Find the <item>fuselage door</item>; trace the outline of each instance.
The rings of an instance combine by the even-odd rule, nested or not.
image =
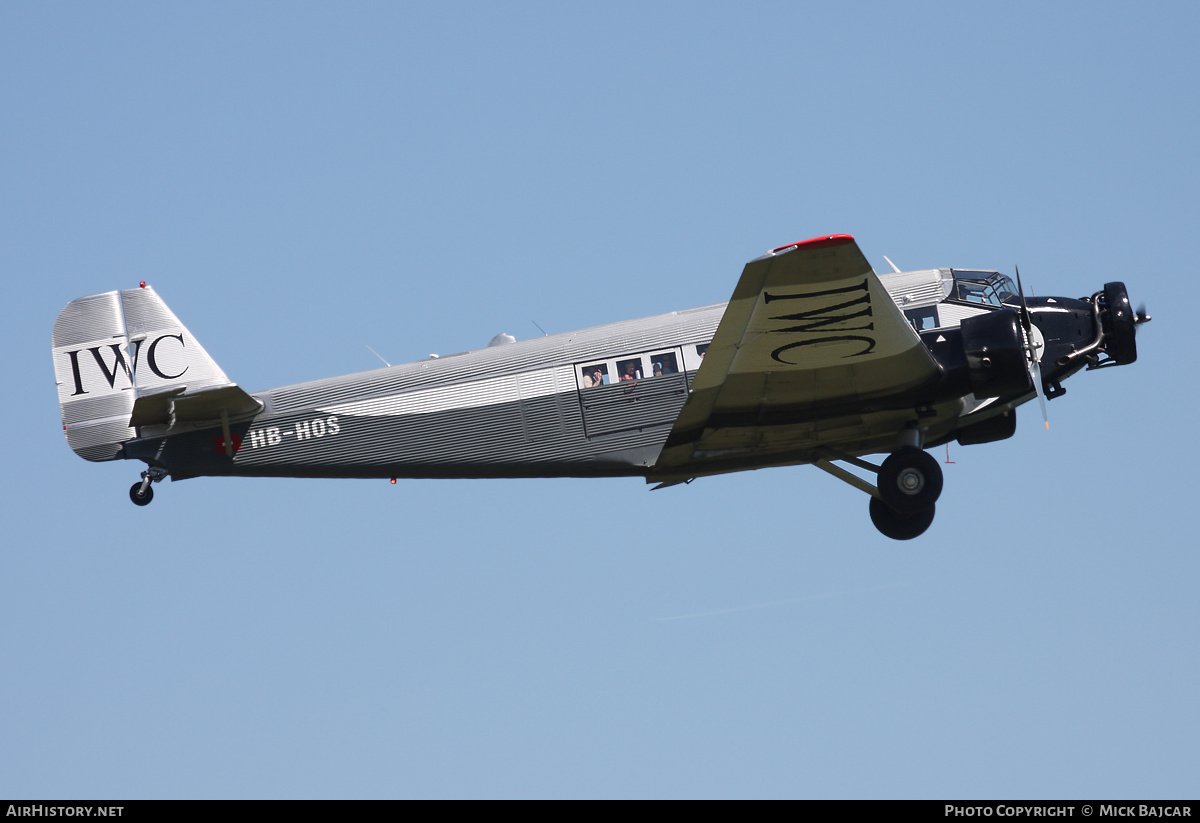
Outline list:
[[[577,364],[575,369],[586,436],[590,438],[673,424],[687,396],[687,379],[683,367],[683,353],[678,347],[631,354]]]

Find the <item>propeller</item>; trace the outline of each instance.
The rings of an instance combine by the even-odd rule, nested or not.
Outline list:
[[[1035,388],[1044,420],[1046,429],[1049,430],[1049,423],[1040,366],[1040,350],[1044,349],[1044,340],[1039,329],[1033,325],[1024,294],[1018,267],[1015,267],[1020,305],[1020,317],[1025,332],[1027,357],[1029,362],[1029,369]]]
[[[1135,326],[1139,326],[1144,323],[1149,322],[1153,318],[1147,313],[1146,304],[1141,302],[1136,311],[1135,318]]]

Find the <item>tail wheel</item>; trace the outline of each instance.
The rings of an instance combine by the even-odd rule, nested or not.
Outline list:
[[[886,537],[896,540],[907,540],[912,539],[924,533],[932,523],[935,515],[935,506],[931,504],[927,509],[910,514],[902,514],[893,510],[880,500],[872,496],[869,510],[871,519],[876,528]]]
[[[936,459],[916,447],[905,447],[891,454],[879,468],[877,486],[883,501],[892,511],[901,515],[913,515],[932,508],[941,493],[943,485],[942,471]]]
[[[143,492],[143,482],[139,481],[131,486],[129,493],[131,501],[138,506],[146,506],[152,501],[154,494],[153,488],[147,484]]]

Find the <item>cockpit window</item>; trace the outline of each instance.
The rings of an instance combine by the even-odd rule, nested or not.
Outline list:
[[[960,301],[997,307],[1018,301],[1017,290],[1011,278],[995,272],[960,271],[954,270],[955,284],[954,298]]]
[[[956,280],[956,297],[960,300],[973,303],[998,305],[998,301],[992,298],[986,283],[963,280]]]
[[[1019,302],[1016,286],[1012,279],[1004,275],[997,275],[995,279],[995,286],[998,296],[1002,303],[1015,303]]]

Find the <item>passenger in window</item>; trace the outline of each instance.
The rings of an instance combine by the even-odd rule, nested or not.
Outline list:
[[[653,362],[653,377],[658,377],[663,376],[663,368],[661,362]]]
[[[623,370],[620,376],[620,381],[624,382],[629,381],[633,381],[637,379],[636,368],[636,361],[630,361],[624,364]]]
[[[661,375],[671,375],[679,373],[678,362],[675,353],[668,352],[657,355],[660,359],[655,362],[655,366],[661,368]]]
[[[603,374],[599,366],[585,368],[583,373],[584,379],[584,388],[590,388],[603,385]]]

